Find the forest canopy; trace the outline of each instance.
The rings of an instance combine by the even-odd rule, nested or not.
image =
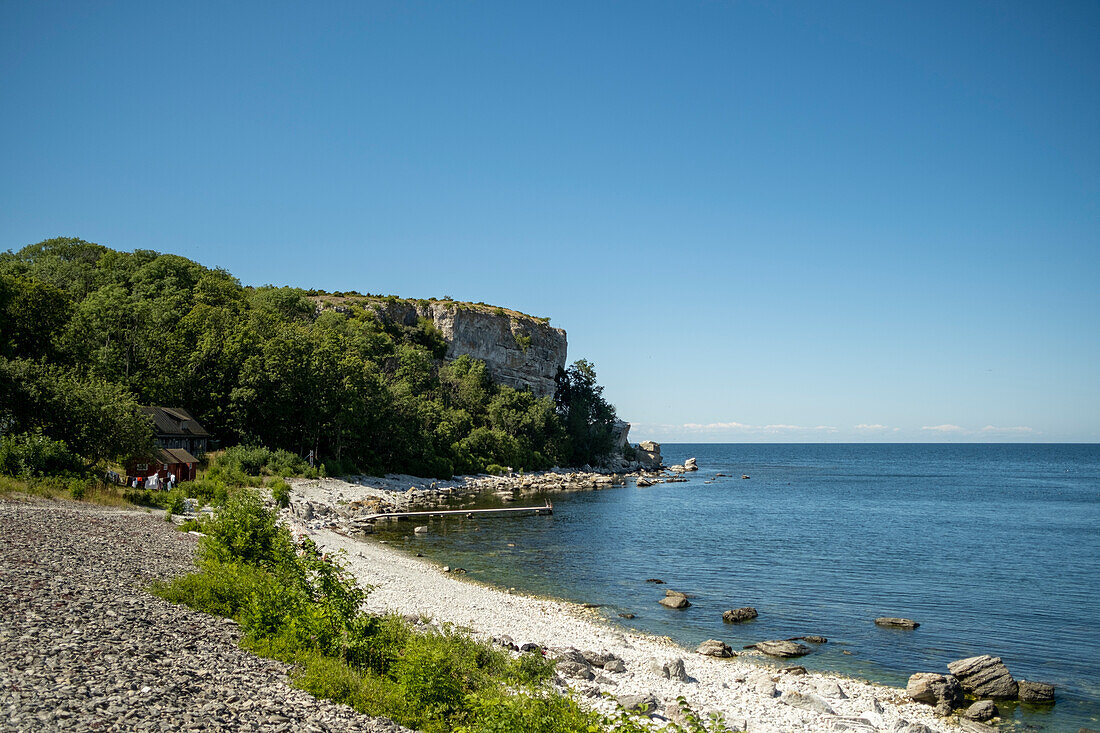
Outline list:
[[[223,444],[260,445],[304,455],[312,449],[329,467],[329,473],[393,471],[440,477],[509,467],[528,470],[597,462],[610,452],[614,409],[603,399],[592,365],[582,361],[559,374],[557,400],[492,382],[483,363],[465,356],[444,362],[446,344],[430,319],[413,326],[386,323],[369,308],[352,308],[346,313],[317,309],[304,290],[287,287],[245,287],[225,270],[207,268],[184,257],[147,250],[122,252],[74,238],[54,238],[0,256],[0,453],[50,457],[54,464],[91,466],[148,451],[152,433],[138,405],[168,405],[186,407]]]

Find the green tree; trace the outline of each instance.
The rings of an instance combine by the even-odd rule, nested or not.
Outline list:
[[[555,399],[557,410],[563,421],[567,437],[567,447],[570,463],[576,465],[598,462],[609,455],[614,447],[613,426],[617,419],[614,407],[602,397],[603,387],[598,384],[594,365],[582,359],[573,363],[568,369],[559,371]]]

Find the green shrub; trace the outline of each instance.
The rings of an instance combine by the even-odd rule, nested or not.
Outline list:
[[[509,733],[520,731],[527,733],[589,733],[601,730],[601,718],[596,714],[582,709],[574,700],[547,690],[535,691],[523,691],[513,695],[501,694],[498,689],[473,695],[469,701],[470,714],[468,722],[456,728],[456,733]]]
[[[0,472],[11,476],[27,478],[78,472],[82,470],[81,461],[68,447],[63,441],[51,439],[38,431],[28,433],[0,436]]]
[[[180,487],[176,487],[171,491],[164,495],[164,502],[163,504],[170,514],[183,514],[186,509],[185,499],[187,498],[185,493]]]
[[[229,489],[225,482],[209,476],[192,481],[181,482],[178,486],[185,496],[192,497],[198,500],[200,505],[206,505],[223,506],[228,498]]]
[[[155,582],[151,588],[153,593],[172,602],[184,604],[204,612],[229,618],[236,618],[248,603],[255,589],[269,578],[269,574],[260,569],[238,563],[210,561],[204,564],[202,572],[182,576],[167,582]]]
[[[155,492],[148,489],[127,489],[123,494],[123,499],[130,503],[142,506],[160,508],[164,506],[167,495],[159,491]]]
[[[277,505],[282,508],[288,507],[290,503],[290,488],[289,484],[281,479],[278,479],[272,483],[271,488],[272,496]]]

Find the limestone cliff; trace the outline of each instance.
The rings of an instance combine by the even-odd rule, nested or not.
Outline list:
[[[411,300],[371,297],[359,299],[357,303],[372,309],[383,320],[410,326],[416,325],[419,318],[430,318],[442,334],[448,345],[446,359],[454,359],[464,354],[484,362],[490,375],[495,381],[519,389],[529,389],[538,396],[551,396],[555,393],[557,371],[566,365],[567,345],[566,331],[551,327],[547,321],[514,311],[482,304],[465,303],[448,300]]]

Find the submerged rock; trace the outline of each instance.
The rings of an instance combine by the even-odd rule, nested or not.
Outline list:
[[[982,722],[987,721],[999,715],[999,711],[994,703],[990,700],[982,700],[973,704],[961,713],[961,715],[971,720]]]
[[[921,624],[911,619],[894,617],[881,617],[874,619],[874,623],[879,626],[893,628],[907,629],[910,630],[918,628]]]
[[[786,640],[769,640],[755,643],[749,646],[763,653],[772,656],[783,658],[791,658],[803,656],[811,653],[812,649],[809,647],[800,643]]]
[[[807,635],[803,636],[792,637],[788,640],[797,641],[801,640],[816,644],[825,644],[828,640],[826,637],[818,635]]]
[[[1015,699],[1018,694],[1018,685],[1000,658],[987,655],[981,655],[951,662],[947,666],[965,691],[979,698],[1004,699]]]

